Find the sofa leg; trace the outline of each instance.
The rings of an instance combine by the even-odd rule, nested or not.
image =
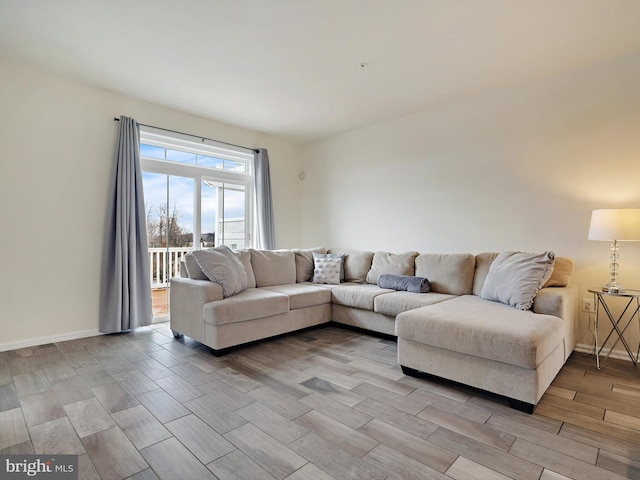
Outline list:
[[[173,337],[177,339],[183,337],[183,334],[180,333],[174,330],[172,330]]]
[[[532,404],[510,398],[509,400],[509,404],[512,409],[520,411],[528,414],[532,414],[536,405]]]
[[[415,369],[401,365],[401,369],[404,375],[415,377],[420,377],[421,375],[420,374],[421,372]]]

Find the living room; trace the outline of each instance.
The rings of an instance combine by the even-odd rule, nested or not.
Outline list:
[[[16,160],[3,162],[2,191],[5,216],[2,250],[7,252],[2,283],[3,317],[22,319],[5,325],[2,344],[4,348],[39,338],[48,339],[95,331],[105,210],[117,132],[113,117],[126,113],[140,122],[247,146],[268,148],[271,162],[277,248],[332,246],[373,250],[437,252],[530,251],[552,250],[575,260],[573,282],[580,286],[581,298],[608,278],[608,244],[586,240],[592,209],[637,206],[638,144],[638,53],[630,39],[622,38],[628,43],[610,58],[498,88],[463,96],[381,122],[311,142],[300,143],[83,84],[9,61],[8,43],[3,42],[2,94],[6,112],[1,130],[3,158]],[[640,282],[640,252],[633,242],[621,247],[621,281],[631,288]],[[586,315],[581,316],[579,344],[591,343]],[[46,265],[45,273],[39,274],[34,298],[33,271],[24,264],[26,258],[31,265]],[[355,74],[365,75],[376,66],[372,64]],[[79,227],[83,241],[73,240]]]
[[[37,13],[36,4],[21,10],[16,2],[0,2],[0,103],[5,114],[0,122],[0,191],[3,231],[0,246],[4,254],[0,292],[3,331],[0,347],[3,351],[97,335],[101,252],[117,130],[114,116],[126,115],[146,124],[269,151],[277,248],[324,246],[397,252],[410,251],[444,253],[518,250],[536,252],[551,250],[576,262],[571,282],[579,286],[579,299],[592,297],[588,290],[608,282],[609,243],[587,240],[591,210],[602,208],[638,208],[640,165],[640,42],[638,2],[593,0],[555,4],[490,2],[475,31],[448,25],[461,41],[451,41],[444,26],[437,39],[454,48],[451,61],[469,45],[495,49],[423,70],[438,45],[427,42],[402,46],[402,14],[388,18],[396,30],[379,33],[342,51],[336,43],[316,58],[310,42],[309,57],[285,58],[272,52],[264,57],[281,64],[282,76],[270,77],[263,92],[235,92],[238,108],[255,107],[255,119],[244,123],[230,112],[205,110],[192,102],[181,108],[180,97],[158,98],[154,84],[147,91],[128,91],[119,81],[120,71],[90,70],[102,61],[99,50],[70,58],[62,47],[34,34],[37,24],[17,22]],[[300,75],[296,68],[313,72],[317,80],[308,86],[308,96],[324,99],[323,86],[344,74],[347,91],[326,106],[330,116],[316,103],[306,107],[300,98],[285,100],[287,84]],[[640,288],[640,243],[621,243],[620,282],[629,288]],[[354,23],[359,12],[366,20],[358,31],[376,30],[393,6],[383,1],[384,13],[374,13],[358,2],[345,10],[346,19]],[[438,92],[428,103],[410,99],[402,78],[417,77]],[[593,343],[593,316],[581,311],[577,327],[578,345],[586,352]],[[335,3],[311,30],[320,38],[343,7]],[[380,111],[368,103],[349,103],[347,93],[374,88],[367,99],[380,98]],[[260,29],[268,6],[245,17],[248,32]],[[454,2],[466,28],[476,11],[464,2]],[[433,16],[446,15],[439,2],[412,2],[412,8],[434,8]],[[290,35],[300,34],[314,22],[289,20]],[[335,120],[313,129],[313,122],[296,129],[301,120],[315,116]],[[278,99],[301,117],[283,118],[278,109]],[[95,77],[74,78],[72,73],[81,64]],[[321,59],[338,70],[312,70]],[[640,342],[637,328],[628,331],[631,346]],[[338,124],[355,112],[365,113],[364,118]],[[82,25],[77,34],[109,26]],[[476,83],[447,84],[462,77],[475,79]],[[419,74],[442,72],[443,78],[421,78]],[[144,57],[132,56],[128,63],[147,64]],[[13,21],[23,29],[21,36],[9,36],[20,28],[8,28]],[[378,47],[385,35],[393,48]],[[280,9],[294,8],[286,2],[277,2]],[[333,52],[340,56],[332,62],[325,59]],[[396,63],[399,54],[412,61]],[[183,84],[168,85],[178,93]],[[345,19],[337,31],[347,31]]]

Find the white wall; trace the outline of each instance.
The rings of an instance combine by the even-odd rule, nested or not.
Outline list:
[[[609,244],[586,240],[591,210],[595,208],[640,207],[640,54],[635,54],[530,84],[479,95],[324,140],[305,147],[302,242],[307,245],[321,245],[371,250],[437,252],[472,252],[513,250],[536,251],[551,250],[574,259],[577,267],[572,281],[580,286],[580,298],[589,296],[587,289],[608,282]],[[640,290],[640,242],[621,244],[620,283]],[[581,316],[579,342],[592,343],[586,314]],[[633,343],[638,346],[638,330],[634,325]]]
[[[269,148],[274,199],[277,243],[280,248],[300,244],[299,171],[301,147],[266,135],[227,125],[48,75],[7,63],[0,63],[0,230],[0,350],[22,345],[97,333],[101,254],[108,187],[111,179],[118,124],[113,121],[114,116],[131,116],[141,123],[177,130],[250,147]]]

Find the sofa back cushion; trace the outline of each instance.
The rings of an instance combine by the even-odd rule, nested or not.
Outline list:
[[[333,254],[343,254],[344,256],[343,268],[344,272],[344,282],[365,283],[367,275],[372,265],[372,261],[374,256],[374,252],[366,251],[359,251],[344,249],[337,249],[333,248],[328,250],[328,253]]]
[[[473,284],[473,294],[479,296],[480,296],[487,274],[492,263],[498,255],[498,252],[485,252],[476,255],[475,258],[476,266]]]
[[[245,270],[247,277],[247,288],[256,288],[256,282],[251,261],[251,253],[249,249],[241,249],[234,252],[240,260]]]
[[[196,280],[208,280],[208,279],[200,267],[192,251],[185,255],[183,259],[184,261],[188,278]]]
[[[470,254],[421,254],[415,260],[415,275],[427,278],[431,285],[432,292],[456,295],[464,295],[472,293],[476,261],[474,256]]]
[[[399,254],[395,254],[387,252],[376,252],[373,256],[371,268],[366,276],[366,282],[370,284],[377,284],[379,276],[383,274],[408,275],[412,276],[415,272],[415,258],[419,255],[418,252],[411,251]]]
[[[302,249],[293,249],[295,257],[296,273],[296,282],[298,283],[311,281],[314,273],[314,264],[313,253],[325,254],[327,252],[326,248],[316,247],[318,248]]]
[[[556,255],[555,259],[553,271],[550,278],[544,285],[544,287],[565,287],[569,285],[570,280],[574,267],[574,263],[572,259],[565,257],[557,257]]]
[[[275,251],[250,249],[251,255],[251,261],[257,287],[264,287],[296,283],[296,270],[295,255],[293,251],[289,250],[281,250]]]

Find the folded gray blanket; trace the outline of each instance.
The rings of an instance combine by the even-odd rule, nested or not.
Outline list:
[[[378,285],[380,288],[391,289],[399,291],[406,291],[416,293],[428,293],[430,290],[430,283],[427,278],[411,276],[388,274],[381,274],[378,279]]]

